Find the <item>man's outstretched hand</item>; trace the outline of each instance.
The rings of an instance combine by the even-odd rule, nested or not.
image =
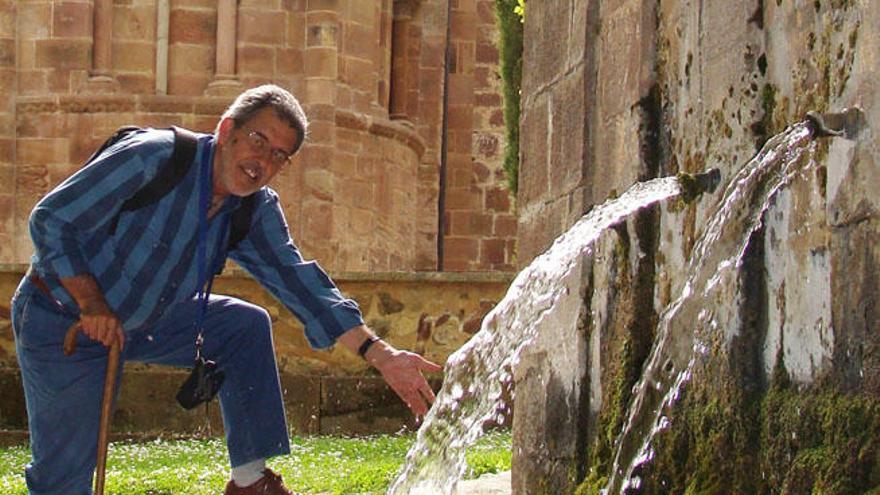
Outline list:
[[[382,348],[370,349],[366,354],[366,358],[382,375],[387,384],[400,396],[417,418],[422,418],[428,411],[436,396],[424,376],[422,372],[437,372],[442,371],[442,367],[416,354],[406,351],[399,350],[387,345]],[[379,346],[378,342],[374,347]]]
[[[380,372],[386,382],[407,405],[417,418],[421,418],[427,413],[436,398],[424,375],[425,372],[441,372],[443,367],[411,352],[396,349],[385,341],[378,339],[372,331],[364,325],[360,325],[351,329],[340,337],[338,341],[357,354],[366,341],[375,340],[367,349],[363,358]]]

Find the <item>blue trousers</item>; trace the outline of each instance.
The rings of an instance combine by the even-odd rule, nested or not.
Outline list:
[[[12,301],[12,322],[27,407],[32,459],[24,470],[30,495],[90,495],[96,463],[97,440],[108,348],[79,334],[75,355],[65,356],[62,349],[64,334],[77,317],[59,306],[25,277],[18,288]],[[219,395],[230,461],[233,467],[255,460],[290,453],[289,439],[272,339],[270,317],[262,308],[235,298],[211,295],[205,317],[203,355],[216,362],[226,376]],[[120,360],[188,367],[193,365],[197,331],[194,327],[198,302],[194,299],[173,305],[158,323],[150,328],[127,333]]]

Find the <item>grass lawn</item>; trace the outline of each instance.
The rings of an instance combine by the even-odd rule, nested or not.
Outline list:
[[[350,438],[318,436],[292,438],[292,455],[269,460],[269,466],[282,475],[286,485],[294,491],[309,494],[345,494],[382,493],[395,476],[414,440],[414,434]],[[111,443],[107,466],[106,493],[118,495],[215,495],[222,492],[228,478],[228,464],[224,441],[220,439],[203,440],[160,440],[144,443]],[[497,432],[489,435],[468,451],[470,477],[511,469],[511,440],[508,432]],[[0,448],[0,492],[4,495],[26,495],[22,469],[29,459],[29,449],[25,447]]]

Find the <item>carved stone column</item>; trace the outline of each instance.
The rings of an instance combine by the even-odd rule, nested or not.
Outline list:
[[[389,116],[392,119],[407,119],[407,96],[409,89],[408,75],[409,71],[409,44],[410,26],[412,19],[415,1],[411,0],[394,0],[393,9],[392,38],[392,53]]]
[[[237,95],[243,88],[243,84],[237,79],[236,66],[237,18],[238,0],[220,0],[218,3],[217,22],[215,75],[213,80],[206,89],[206,94],[216,96]]]
[[[111,55],[113,12],[113,0],[95,0],[93,9],[93,38],[92,67],[89,72],[89,77],[81,91],[88,93],[112,93],[119,90],[119,83],[112,74],[112,59]]]

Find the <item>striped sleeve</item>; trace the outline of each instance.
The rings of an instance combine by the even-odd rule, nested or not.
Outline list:
[[[88,237],[96,231],[106,226],[119,211],[124,201],[133,195],[157,173],[159,165],[169,159],[173,146],[173,134],[169,131],[139,131],[106,149],[97,159],[82,168],[47,194],[38,203],[31,213],[29,223],[30,233],[35,247],[34,260],[41,270],[65,278],[90,272],[88,258],[81,248]]]
[[[363,324],[362,316],[356,302],[343,296],[330,278],[315,261],[305,261],[290,237],[287,225],[276,193],[265,187],[260,194],[251,227],[246,238],[230,253],[230,257],[263,285],[303,323],[307,339],[312,347],[320,349],[332,346],[342,334],[354,327]]]

